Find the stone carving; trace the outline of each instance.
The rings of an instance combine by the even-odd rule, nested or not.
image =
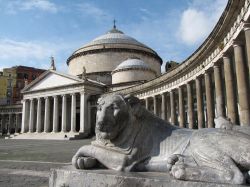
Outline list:
[[[147,171],[170,172],[175,179],[197,181],[237,184],[245,184],[247,177],[247,173],[250,168],[250,136],[246,134],[237,131],[213,128],[197,130],[182,129],[171,125],[157,117],[143,107],[138,98],[131,96],[124,96],[117,94],[116,95],[108,96],[99,99],[98,105],[96,128],[96,139],[92,144],[81,147],[77,152],[72,159],[72,164],[78,169],[88,169],[103,166],[107,168],[119,171]]]
[[[87,75],[85,66],[83,66],[82,73],[82,79],[85,80],[87,79]]]
[[[215,128],[218,128],[228,130],[238,131],[246,134],[250,136],[250,126],[241,126],[234,124],[229,120],[231,119],[227,119],[222,117],[219,117],[214,120],[215,122]]]

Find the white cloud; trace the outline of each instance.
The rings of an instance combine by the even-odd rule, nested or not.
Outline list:
[[[21,42],[8,39],[4,39],[0,40],[0,59],[5,60],[12,59],[13,57],[23,60],[30,58],[36,59],[40,60],[44,58],[45,55],[49,55],[54,53],[55,51],[48,46],[47,46],[43,44],[39,44],[31,42]]]
[[[78,4],[77,7],[79,11],[80,11],[83,16],[89,16],[93,18],[98,21],[107,20],[111,20],[112,18],[112,17],[109,13],[104,10],[93,4],[88,3],[84,2],[85,3]]]
[[[16,13],[19,11],[37,10],[45,11],[48,12],[53,13],[57,13],[58,9],[58,7],[53,3],[48,0],[13,0],[8,2],[6,7],[7,11],[7,13],[15,14]]]
[[[65,52],[72,51],[72,47],[70,44],[58,43],[35,42],[33,41],[25,42],[21,41],[17,41],[9,39],[0,39],[0,68],[4,68],[9,67],[16,65],[21,65],[30,66],[47,69],[50,65],[50,61],[49,57],[52,55],[56,57],[58,56],[65,55]],[[60,62],[56,62],[58,66],[59,71],[66,71],[67,67],[66,64],[65,59],[59,59],[64,61]]]
[[[183,42],[188,45],[191,45],[196,44],[202,41],[211,31],[226,5],[227,1],[227,0],[214,0],[212,4],[210,0],[202,0],[204,1],[197,0],[193,0],[192,2],[187,9],[183,11],[177,34],[177,37],[180,37]]]

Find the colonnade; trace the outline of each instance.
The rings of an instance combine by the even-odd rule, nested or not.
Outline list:
[[[20,113],[1,113],[0,116],[0,130],[1,134],[6,134],[19,133],[21,129],[21,120],[22,114]]]
[[[233,123],[243,125],[250,125],[250,98],[249,81],[250,75],[249,71],[250,63],[250,29],[244,28],[245,41],[234,40],[231,47],[209,68],[208,68],[202,73],[185,83],[166,92],[157,94],[144,98],[146,108],[150,110],[161,118],[181,127],[194,128],[202,128],[206,127],[210,128],[214,127],[214,118],[221,116],[224,117],[229,118]]]
[[[69,132],[72,133],[80,132],[85,133],[89,133],[91,127],[90,127],[88,119],[88,112],[90,107],[88,103],[88,93],[84,92],[58,95],[48,96],[28,99],[24,97],[23,103],[22,122],[22,126],[21,133],[27,133],[25,132],[34,133],[56,133],[60,132],[65,133]],[[77,114],[79,114],[79,120],[77,120]]]

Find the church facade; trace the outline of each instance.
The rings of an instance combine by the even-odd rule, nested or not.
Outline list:
[[[23,100],[21,133],[13,135],[12,138],[57,139],[65,139],[83,138],[93,133],[95,124],[96,102],[100,95],[118,93],[133,94],[141,99],[147,108],[163,119],[181,127],[190,128],[214,128],[214,118],[221,116],[229,118],[234,123],[241,125],[250,125],[250,17],[250,1],[229,0],[226,8],[212,32],[204,42],[191,56],[168,72],[161,74],[160,70],[162,60],[155,51],[131,37],[126,35],[115,27],[105,34],[97,38],[75,51],[67,60],[69,70],[68,74],[56,72],[54,65],[37,79],[24,88],[23,92],[24,96]]]

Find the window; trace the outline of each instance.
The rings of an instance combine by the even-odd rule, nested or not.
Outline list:
[[[19,79],[23,79],[23,74],[22,73],[18,73],[17,76]]]
[[[32,75],[32,80],[36,79],[36,75]]]
[[[24,79],[28,79],[29,78],[28,74],[25,73],[24,75]]]
[[[8,80],[8,87],[11,87],[12,85],[12,80]]]
[[[18,81],[17,84],[17,88],[23,88],[23,83],[20,81]]]

